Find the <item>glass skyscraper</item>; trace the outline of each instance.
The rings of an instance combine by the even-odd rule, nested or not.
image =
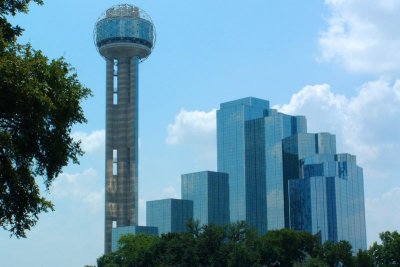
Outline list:
[[[286,227],[320,234],[322,241],[330,240],[334,241],[347,240],[352,244],[354,251],[366,248],[365,214],[362,169],[356,165],[355,157],[347,154],[336,154],[336,140],[334,135],[328,133],[308,134],[305,116],[290,116],[269,108],[269,101],[250,97],[221,104],[217,114],[217,141],[218,171],[229,173],[230,222],[245,220],[261,234],[273,229],[278,229]]]
[[[229,174],[229,194],[230,216],[231,222],[242,221],[256,221],[258,218],[250,218],[258,215],[265,216],[261,213],[253,212],[252,208],[256,208],[256,206],[248,208],[249,198],[254,197],[263,193],[266,189],[257,185],[258,180],[250,182],[246,180],[246,169],[245,122],[249,120],[263,117],[264,113],[269,107],[269,102],[265,100],[250,97],[220,104],[220,108],[217,112],[217,156],[218,160],[217,165],[218,172],[224,172]],[[252,190],[261,190],[261,192],[248,192]]]
[[[160,235],[165,233],[174,232],[184,232],[188,229],[186,225],[188,221],[193,218],[193,201],[189,200],[173,199],[161,199],[163,200],[146,201],[146,221],[147,226],[153,226],[158,228],[158,232]]]
[[[287,185],[287,181],[284,176],[283,158],[282,139],[295,134],[302,133],[306,133],[307,127],[306,118],[303,116],[292,116],[281,113],[273,109],[269,109],[265,114],[265,117],[261,119],[261,127],[258,131],[262,133],[263,137],[263,142],[259,146],[257,150],[249,149],[247,154],[247,161],[254,161],[253,159],[261,152],[265,161],[260,165],[256,165],[252,168],[262,170],[262,179],[265,180],[266,195],[264,201],[266,204],[266,224],[267,230],[282,229],[280,228],[289,227],[288,212]],[[253,136],[249,135],[245,140],[251,140]]]
[[[269,108],[269,101],[250,97],[221,104],[220,108],[217,112],[217,141],[218,171],[229,173],[230,199],[230,222],[245,220],[261,234],[265,234],[267,230],[278,229],[289,226],[288,214],[287,183],[284,179],[283,168],[282,139],[293,134],[306,132],[306,120],[304,116],[290,116]]]
[[[362,168],[356,165],[356,157],[348,154],[318,154],[302,159],[300,165],[301,175],[300,179],[295,179],[289,180],[290,216],[291,229],[302,230],[315,234],[319,233],[322,242],[329,240],[336,242],[341,240],[345,240],[349,241],[355,253],[359,249],[367,249],[366,238],[365,211],[364,202],[363,177]]]
[[[215,224],[222,225],[229,224],[229,185],[228,174],[219,172],[207,171],[185,174],[181,175],[181,185],[182,199],[191,200],[193,201],[193,219],[199,221],[200,225]]]

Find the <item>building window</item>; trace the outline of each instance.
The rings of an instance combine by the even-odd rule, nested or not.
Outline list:
[[[118,175],[118,155],[117,155],[118,153],[116,149],[113,149],[113,174],[114,176]]]
[[[116,105],[118,104],[118,60],[116,59],[114,59],[114,67],[113,76],[113,104]]]

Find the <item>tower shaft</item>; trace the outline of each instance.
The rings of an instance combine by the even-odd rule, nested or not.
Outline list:
[[[114,59],[107,59],[106,70],[106,150],[105,163],[106,167],[105,188],[105,253],[111,252],[111,233],[113,225],[118,227],[125,226],[137,225],[138,219],[138,67],[139,59],[136,57],[119,57]]]

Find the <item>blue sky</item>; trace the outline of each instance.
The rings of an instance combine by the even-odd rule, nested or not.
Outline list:
[[[154,52],[140,67],[139,175],[140,223],[145,224],[145,201],[167,197],[180,197],[180,174],[208,169],[216,170],[215,109],[223,102],[247,96],[253,96],[268,99],[272,105],[287,113],[307,115],[309,130],[316,132],[328,131],[337,135],[338,151],[356,154],[358,162],[364,169],[368,244],[378,239],[378,233],[387,230],[399,230],[400,220],[400,166],[396,163],[400,149],[400,29],[400,3],[395,0],[351,0],[301,1],[293,0],[271,1],[260,0],[242,1],[170,1],[138,0],[133,3],[144,9],[152,17],[157,29],[157,43]],[[93,263],[103,253],[104,151],[105,97],[105,62],[95,49],[92,36],[94,25],[99,15],[107,8],[120,2],[103,0],[71,1],[46,1],[44,6],[31,5],[30,13],[18,15],[13,21],[26,29],[20,42],[28,42],[51,58],[63,57],[74,66],[81,81],[93,90],[94,96],[83,103],[89,124],[76,126],[73,131],[75,138],[82,140],[86,155],[81,158],[81,164],[68,166],[53,185],[48,196],[56,205],[56,212],[41,215],[38,225],[29,232],[27,239],[9,238],[8,232],[0,231],[0,255],[3,266],[81,266]]]

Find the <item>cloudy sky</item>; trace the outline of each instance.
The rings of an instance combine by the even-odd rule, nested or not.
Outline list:
[[[397,162],[400,149],[400,27],[400,2],[396,0],[350,0],[302,1],[293,0],[271,1],[259,0],[235,1],[170,1],[138,0],[134,3],[148,12],[157,27],[157,43],[154,52],[140,67],[140,168],[139,173],[140,223],[145,225],[145,201],[167,197],[180,197],[180,174],[208,169],[216,170],[215,111],[222,102],[250,96],[268,99],[273,106],[289,114],[307,115],[309,131],[316,132],[328,131],[337,135],[338,151],[355,154],[359,163],[364,169],[368,245],[377,240],[379,232],[400,229],[400,166]],[[21,42],[29,42],[51,58],[63,57],[75,67],[81,81],[93,90],[94,96],[83,103],[89,123],[74,127],[74,137],[81,140],[86,154],[81,160],[81,165],[69,165],[55,182],[47,196],[55,202],[56,212],[40,215],[40,221],[25,239],[10,238],[8,232],[0,231],[0,254],[3,266],[81,266],[94,263],[103,250],[105,83],[105,63],[93,45],[92,32],[97,18],[106,8],[119,2],[108,0],[67,1],[53,0],[40,7],[32,5],[29,14],[18,15],[13,21],[26,29]]]

